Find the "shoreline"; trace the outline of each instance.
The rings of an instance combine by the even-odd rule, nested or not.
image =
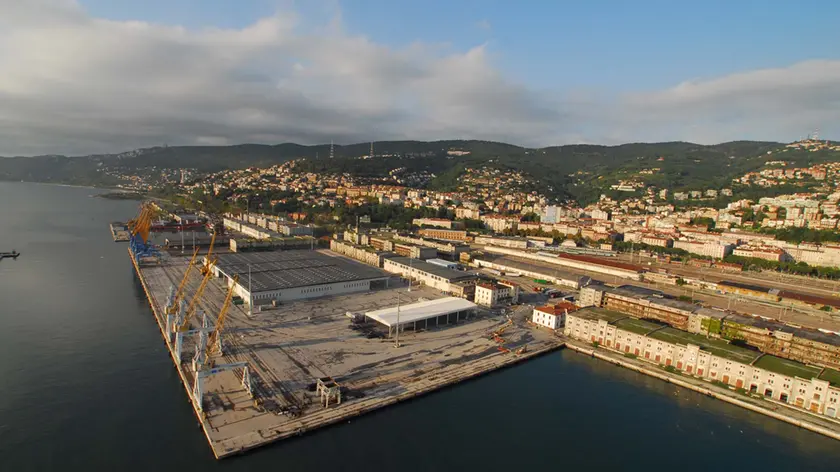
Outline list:
[[[622,355],[603,348],[582,347],[581,342],[563,336],[565,347],[575,352],[631,370],[725,402],[784,422],[836,440],[840,440],[840,427],[831,429],[811,421],[796,418],[784,411],[777,411],[765,406],[755,404],[737,397],[735,392],[722,393],[710,383],[708,387],[694,384],[680,376],[657,370],[651,367],[636,364],[620,357]],[[808,415],[806,411],[791,410],[791,412]],[[771,403],[780,407],[790,408],[779,403]],[[835,422],[829,419],[825,420]]]
[[[0,183],[7,183],[30,184],[44,185],[61,187],[76,188],[92,189],[99,190],[122,191],[131,192],[131,190],[122,189],[117,187],[95,186],[80,185],[49,182],[33,181],[9,180],[4,180],[0,179]]]

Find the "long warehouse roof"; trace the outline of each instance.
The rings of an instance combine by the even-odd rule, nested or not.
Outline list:
[[[379,269],[364,265],[343,257],[327,255],[317,251],[299,250],[285,251],[219,254],[216,264],[219,270],[228,276],[239,275],[239,283],[244,287],[248,286],[249,272],[252,292],[270,291],[315,285],[382,278],[390,276]]]
[[[434,300],[430,300],[399,306],[399,323],[402,325],[409,323],[476,308],[477,305],[464,299],[456,297],[448,297]],[[397,315],[398,307],[394,306],[388,308],[367,312],[366,311],[365,316],[385,325],[389,327],[397,326]]]

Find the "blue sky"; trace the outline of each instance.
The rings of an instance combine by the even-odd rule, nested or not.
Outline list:
[[[460,50],[487,43],[494,63],[510,76],[536,87],[576,87],[603,86],[615,91],[663,88],[688,79],[714,77],[745,70],[785,66],[806,59],[840,57],[840,2],[824,1],[738,0],[734,1],[592,0],[587,1],[433,0],[416,1],[350,0],[341,2],[248,0],[146,0],[142,2],[111,0],[80,0],[92,14],[113,19],[159,22],[194,28],[210,26],[240,28],[277,11],[293,9],[312,21],[326,21],[339,10],[348,32],[367,36],[378,43],[401,47],[417,41],[449,44]]]
[[[185,145],[296,142],[304,144],[399,139],[488,139],[535,147],[562,144],[684,140],[708,144],[741,139],[793,141],[820,127],[821,135],[840,140],[840,1],[632,1],[604,0],[574,1],[428,0],[424,1],[336,0],[0,0],[0,155],[116,152],[166,143]]]

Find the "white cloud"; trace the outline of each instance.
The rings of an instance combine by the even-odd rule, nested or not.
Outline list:
[[[686,140],[708,142],[747,138],[792,139],[817,126],[840,126],[840,61],[808,61],[785,68],[747,72],[714,79],[688,81],[667,90],[632,94],[614,99],[598,99],[599,94],[564,96],[561,91],[537,91],[511,81],[493,66],[484,44],[459,52],[420,42],[397,50],[344,31],[337,16],[317,31],[308,30],[294,13],[279,13],[239,30],[211,28],[193,31],[178,26],[106,20],[92,17],[70,0],[0,0],[0,155],[111,152],[159,144],[220,144],[248,142],[357,142],[370,140],[471,138],[499,140],[534,146],[579,142]]]

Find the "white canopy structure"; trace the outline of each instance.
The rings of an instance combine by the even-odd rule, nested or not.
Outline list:
[[[460,320],[465,317],[478,306],[465,299],[454,297],[447,297],[439,299],[423,301],[415,303],[366,312],[364,316],[388,327],[390,333],[397,325],[398,311],[399,309],[399,324],[404,330],[407,325],[411,325],[408,329],[426,328],[430,325],[434,326]]]

